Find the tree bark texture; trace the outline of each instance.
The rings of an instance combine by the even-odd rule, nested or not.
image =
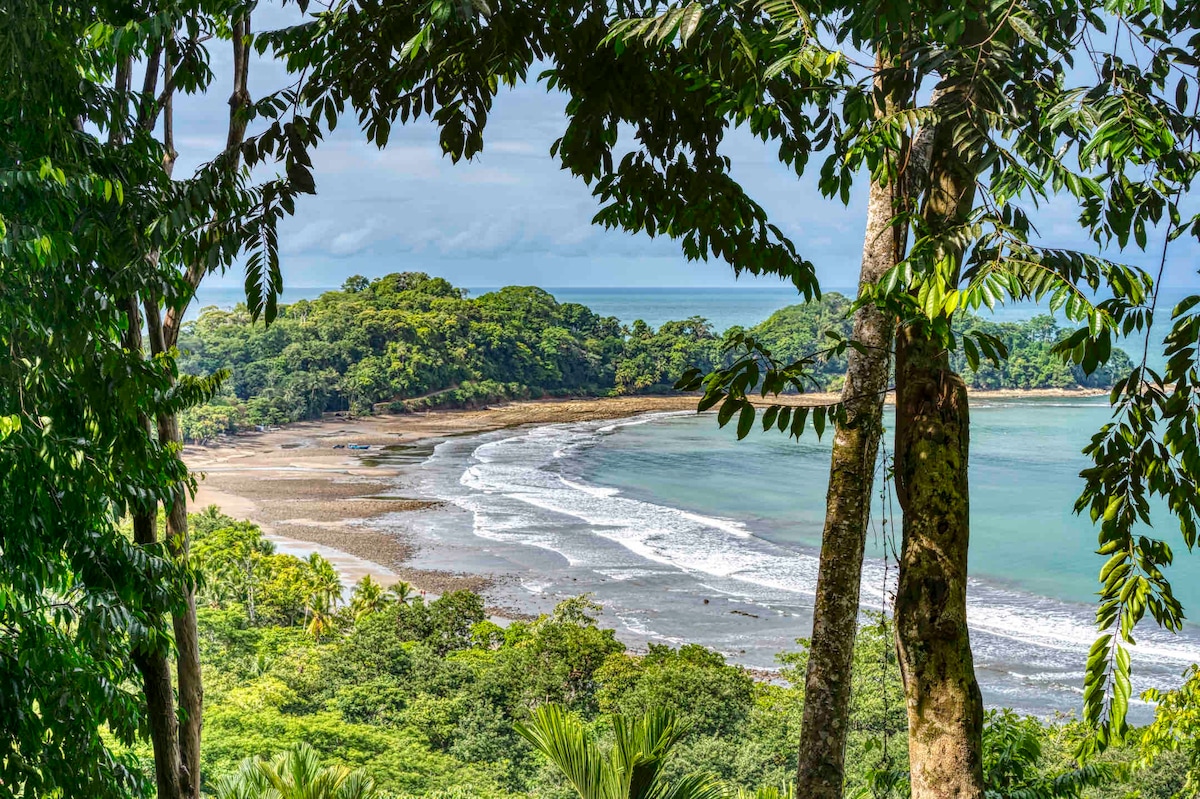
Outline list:
[[[154,761],[158,799],[182,799],[184,795],[185,775],[181,758],[178,720],[176,716],[174,694],[168,657],[163,649],[152,650],[137,646],[133,653],[134,662],[142,675]],[[157,543],[157,505],[150,507],[135,508],[133,515],[134,541],[143,547]],[[128,326],[125,335],[124,346],[133,353],[143,352],[142,320],[137,297],[127,299]],[[141,420],[149,434],[151,422],[148,417]]]
[[[983,799],[982,750],[983,705],[973,666],[966,612],[969,517],[968,469],[969,415],[965,383],[950,368],[947,348],[918,322],[902,327],[896,338],[897,415],[895,447],[896,492],[903,514],[903,540],[895,612],[896,634],[908,716],[911,785],[913,799]],[[976,179],[970,154],[955,133],[973,104],[968,90],[950,93],[948,107],[933,136],[923,219],[934,236],[965,220],[973,205]],[[944,252],[959,261],[963,253],[946,248]]]
[[[172,618],[176,649],[176,678],[180,713],[179,740],[180,779],[184,795],[190,799],[200,799],[200,752],[203,717],[203,687],[199,648],[194,585],[184,586],[182,609],[173,613]],[[166,541],[173,558],[182,563],[188,562],[190,547],[187,513],[187,486],[181,484],[175,487],[171,504],[165,508],[166,524]],[[175,345],[179,330],[164,327],[157,302],[147,299],[145,309],[152,354],[159,355]],[[157,415],[157,433],[160,444],[181,451],[183,442],[177,413],[162,413]]]
[[[811,638],[807,668],[795,794],[816,799],[842,799],[845,774],[845,749],[849,726],[853,653],[858,623],[862,567],[873,492],[894,328],[894,318],[872,306],[863,306],[854,315],[853,339],[867,347],[863,353],[851,347],[847,352],[847,371],[841,399],[846,411],[846,423],[837,427],[834,435]],[[887,182],[871,181],[859,289],[875,283],[904,257],[908,226],[891,222],[904,206],[901,176],[894,173]],[[910,91],[905,85],[885,86],[880,76],[875,83],[887,89],[885,113],[907,102]],[[875,62],[881,77],[887,63],[882,54]]]
[[[181,719],[178,726],[178,766],[182,795],[188,799],[200,799],[200,765],[203,722],[203,685],[199,648],[194,585],[185,586],[182,610],[175,612],[172,619],[176,646],[176,679]],[[231,173],[240,161],[238,150],[244,140],[246,129],[245,111],[251,102],[247,86],[250,21],[248,13],[233,23],[234,86],[230,99],[230,116],[225,155]],[[176,346],[187,301],[167,309],[164,318],[156,299],[145,302],[147,322],[152,354],[162,354]],[[190,551],[187,486],[180,485],[175,488],[172,502],[166,509],[166,539],[173,557],[186,564]],[[177,413],[158,414],[157,432],[160,444],[182,450],[183,440]],[[164,143],[168,160],[165,165],[169,175],[174,165],[172,90],[164,94]],[[193,294],[205,273],[202,263],[189,264],[185,279]],[[166,81],[170,83],[172,65],[168,62]]]

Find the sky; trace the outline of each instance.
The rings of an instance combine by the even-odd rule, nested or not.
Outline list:
[[[441,154],[435,127],[423,121],[395,127],[384,151],[368,144],[352,118],[344,120],[313,154],[318,195],[300,199],[294,216],[283,223],[280,240],[285,284],[292,288],[336,286],[355,273],[371,277],[398,271],[424,271],[463,286],[538,285],[548,287],[748,287],[780,285],[776,278],[736,277],[724,261],[689,263],[674,241],[605,230],[590,223],[599,206],[586,184],[560,169],[548,150],[564,128],[564,98],[529,83],[498,95],[485,134],[484,151],[472,161],[455,164]],[[772,150],[743,130],[733,130],[723,149],[733,162],[733,174],[817,269],[823,286],[840,287],[856,284],[866,207],[866,181],[857,181],[848,205],[821,197],[815,182],[822,157],[812,158],[808,175],[800,178],[777,161]],[[231,57],[225,44],[213,44],[215,87],[207,96],[181,98],[176,109],[177,174],[213,157],[224,143]],[[1047,244],[1083,248],[1090,246],[1074,221],[1076,210],[1065,202],[1035,211],[1032,217]],[[1200,285],[1193,268],[1195,246],[1174,244],[1163,284],[1171,286]],[[291,82],[281,64],[256,58],[250,70],[250,91],[256,98]],[[256,30],[290,23],[293,13],[262,5],[254,20]],[[235,270],[211,277],[208,286],[240,286],[244,275]],[[1128,261],[1157,268],[1158,252],[1148,255],[1125,253]]]

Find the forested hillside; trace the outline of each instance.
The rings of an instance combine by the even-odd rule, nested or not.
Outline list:
[[[508,287],[473,298],[444,280],[419,273],[400,273],[373,280],[352,277],[341,290],[285,306],[269,328],[253,323],[244,306],[231,310],[208,308],[183,331],[180,366],[198,376],[229,370],[220,398],[185,415],[185,434],[202,440],[245,424],[277,424],[316,417],[328,411],[408,411],[431,407],[479,404],[510,398],[575,395],[595,396],[664,391],[691,365],[707,370],[724,359],[721,336],[701,317],[668,322],[655,329],[640,321],[628,326],[575,303],[558,303],[550,293],[535,287]],[[1107,387],[1129,362],[1121,351],[1090,377],[1050,351],[1063,333],[1050,316],[1040,316],[1025,323],[996,323],[969,316],[964,331],[981,330],[1006,342],[1011,355],[999,368],[986,364],[971,372],[959,351],[954,365],[978,388],[1038,388]],[[781,361],[797,360],[829,346],[826,330],[850,337],[850,300],[831,292],[818,301],[784,308],[747,332],[763,342]],[[846,366],[844,355],[824,359],[813,372],[816,389],[839,389]]]
[[[401,582],[388,591],[367,577],[344,603],[336,571],[316,554],[307,560],[276,553],[257,526],[209,510],[192,516],[197,564],[206,575],[199,614],[207,698],[203,767],[206,786],[223,799],[236,797],[220,788],[244,759],[311,745],[322,762],[358,768],[376,787],[378,797],[567,799],[574,795],[562,775],[517,732],[516,725],[529,722],[533,708],[552,702],[582,718],[590,733],[608,741],[607,717],[635,718],[657,708],[674,712],[687,729],[664,763],[669,782],[695,771],[710,772],[731,788],[755,789],[786,784],[794,776],[806,657],[805,643],[779,657],[780,672],[772,680],[725,662],[724,656],[699,646],[651,646],[648,652],[633,653],[595,622],[596,607],[584,597],[564,600],[551,615],[499,625],[489,618],[480,595],[459,590],[428,601]],[[989,785],[1001,796],[1075,796],[1074,789],[1092,782],[1091,797],[1120,797],[1132,786],[1113,766],[1130,763],[1141,753],[1134,746],[1114,751],[1100,766],[1078,773],[1070,754],[1084,728],[1078,723],[1050,725],[1002,711],[990,714],[984,746]],[[853,729],[849,742],[847,796],[869,796],[871,785],[902,779],[906,761],[904,706],[890,628],[877,618],[861,630],[855,656]],[[1182,784],[1184,760],[1170,755],[1137,776],[1143,799],[1165,799]]]

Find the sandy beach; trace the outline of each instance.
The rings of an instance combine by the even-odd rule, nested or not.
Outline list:
[[[207,447],[189,446],[184,454],[200,485],[192,510],[214,503],[230,515],[259,523],[280,552],[303,557],[316,550],[339,570],[346,588],[368,573],[385,585],[404,579],[430,597],[463,588],[480,592],[489,616],[501,623],[548,613],[564,598],[587,595],[601,606],[597,619],[635,653],[655,644],[699,643],[769,677],[779,652],[795,651],[796,639],[811,631],[812,587],[816,583],[829,439],[788,444],[774,438],[746,448],[729,432],[715,434],[715,419],[686,419],[646,426],[637,415],[692,412],[695,396],[515,402],[485,409],[346,419],[334,416],[266,432],[234,436]],[[1078,666],[1094,639],[1092,605],[1075,600],[1061,572],[1029,565],[1030,588],[1014,584],[1003,562],[1014,538],[1059,534],[1066,549],[1081,524],[1042,512],[1046,490],[1027,502],[1033,479],[1070,491],[1075,471],[1060,458],[1045,459],[1034,441],[1072,414],[1085,414],[1095,424],[1106,415],[1103,401],[1077,402],[1104,392],[976,392],[979,491],[972,544],[985,560],[969,597],[977,667],[986,703],[1044,716],[1076,709]],[[1137,688],[1174,685],[1179,669],[1193,661],[1198,639],[1145,631],[1147,650]],[[876,552],[864,564],[863,607],[880,608],[890,585],[887,567]],[[1008,528],[1009,512],[1034,514],[1036,532]],[[1088,556],[1092,535],[1084,536],[1066,560]],[[791,400],[830,402],[835,396],[810,396]],[[1056,452],[1072,436],[1060,430]],[[1038,584],[1039,573],[1055,582]]]
[[[239,434],[212,446],[186,446],[183,456],[200,484],[191,508],[198,510],[214,504],[228,515],[257,522],[280,551],[300,555],[316,550],[333,563],[348,581],[369,574],[387,585],[401,578],[432,594],[459,589],[484,590],[492,578],[471,574],[415,569],[405,564],[414,552],[414,542],[371,526],[371,520],[385,514],[426,512],[437,508],[440,503],[419,497],[381,496],[394,489],[394,478],[430,452],[426,440],[521,426],[622,418],[650,412],[693,409],[695,398],[676,396],[518,402],[481,410],[458,411],[448,410],[406,415],[348,418],[333,415],[319,421],[296,423],[271,432]],[[366,445],[368,450],[349,450],[348,444]]]
[[[690,396],[639,396],[631,397],[514,402],[478,410],[441,410],[414,414],[348,418],[336,415],[275,430],[234,436],[211,446],[186,446],[184,458],[198,479],[199,489],[191,507],[197,510],[214,504],[233,517],[257,522],[281,551],[303,556],[314,550],[331,560],[349,583],[367,573],[388,585],[402,578],[431,593],[467,588],[486,592],[493,576],[415,568],[407,564],[419,543],[396,533],[396,525],[373,526],[371,521],[387,514],[435,512],[440,503],[421,496],[394,496],[396,478],[429,455],[433,440],[523,426],[626,418],[644,413],[692,410],[697,399]],[[978,392],[976,399],[1076,398],[1105,392],[1048,390]],[[819,404],[837,401],[837,394],[810,394],[783,398],[788,404]],[[366,445],[368,450],[349,450],[348,444]]]

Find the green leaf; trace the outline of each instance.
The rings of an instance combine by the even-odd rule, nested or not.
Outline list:
[[[753,427],[756,413],[753,404],[748,401],[744,401],[740,413],[737,429],[737,438],[740,440],[745,438]]]
[[[20,416],[15,415],[0,416],[0,442],[2,442],[14,433],[21,429],[21,425]]]
[[[1014,13],[1008,17],[1008,23],[1023,39],[1039,47],[1045,47],[1044,43],[1035,30],[1025,19]]]
[[[703,413],[711,408],[723,399],[727,395],[722,391],[711,391],[703,396],[699,402],[697,408],[697,413]]]
[[[743,400],[730,396],[724,402],[718,412],[718,425],[723,428],[731,419],[735,411],[737,411]]]

